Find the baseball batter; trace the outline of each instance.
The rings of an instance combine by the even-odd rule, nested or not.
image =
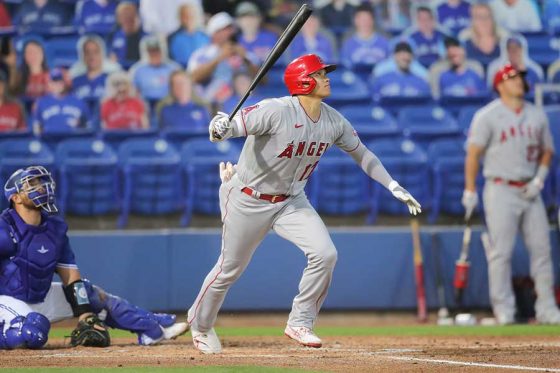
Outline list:
[[[317,166],[321,157],[331,146],[336,145],[350,155],[368,175],[389,189],[395,197],[408,205],[411,214],[420,213],[420,204],[389,175],[377,157],[363,145],[350,123],[335,110],[321,101],[330,95],[328,74],[337,66],[324,64],[316,55],[310,54],[297,58],[288,65],[284,74],[284,81],[291,96],[265,100],[244,109],[230,122],[227,114],[218,113],[209,124],[210,141],[220,141],[232,137],[247,137],[233,177],[221,185],[219,194],[223,227],[221,253],[216,264],[207,276],[198,295],[188,313],[194,345],[203,353],[220,353],[221,344],[213,328],[219,310],[230,287],[240,276],[248,264],[256,248],[270,229],[299,247],[307,257],[308,262],[299,285],[299,294],[295,297],[285,331],[287,336],[306,346],[319,348],[323,342],[313,333],[313,326],[328,290],[337,257],[337,251],[322,220],[310,204],[304,192],[306,182]]]
[[[543,110],[524,100],[524,95],[527,88],[523,78],[511,65],[505,65],[495,75],[493,84],[500,97],[482,108],[475,114],[470,128],[465,166],[465,188],[462,199],[468,220],[478,202],[475,183],[479,167],[479,159],[484,155],[483,174],[486,179],[483,194],[483,200],[491,243],[486,250],[488,266],[490,296],[495,318],[501,324],[512,324],[515,320],[515,300],[512,288],[511,261],[516,236],[520,227],[530,256],[530,271],[535,283],[537,298],[535,307],[537,320],[542,323],[560,323],[560,312],[556,306],[553,291],[553,276],[549,237],[549,225],[543,201],[540,194],[547,176],[554,149],[546,115]]]
[[[55,185],[49,172],[39,165],[17,170],[4,185],[4,193],[11,206],[0,214],[0,327],[0,349],[25,348],[41,348],[47,341],[51,322],[79,316],[79,322],[71,337],[71,345],[104,347],[109,345],[110,339],[105,325],[137,333],[140,344],[147,345],[156,343],[164,339],[174,338],[186,331],[188,327],[187,323],[176,323],[174,315],[152,313],[135,306],[123,299],[106,292],[81,277],[67,235],[67,224],[60,218],[49,214],[57,211],[55,203]],[[62,283],[51,283],[55,271],[60,276]],[[105,324],[96,315],[100,313],[106,314]]]

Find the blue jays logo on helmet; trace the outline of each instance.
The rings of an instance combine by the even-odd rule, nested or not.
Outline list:
[[[55,205],[55,183],[49,171],[42,166],[31,166],[24,169],[19,169],[12,174],[4,186],[4,193],[9,202],[15,193],[25,192],[34,205],[50,213],[59,211]]]

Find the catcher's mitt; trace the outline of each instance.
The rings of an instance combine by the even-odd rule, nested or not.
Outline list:
[[[110,344],[110,336],[106,327],[102,321],[95,315],[90,315],[83,320],[79,321],[77,327],[72,331],[70,344],[75,347],[81,345],[81,346],[98,347],[108,347]]]

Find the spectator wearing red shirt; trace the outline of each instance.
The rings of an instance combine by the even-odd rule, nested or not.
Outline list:
[[[148,117],[145,104],[137,95],[132,86],[129,76],[124,72],[119,71],[112,74],[108,77],[106,89],[107,97],[101,104],[101,125],[104,130],[140,130],[149,128]]]
[[[12,23],[10,15],[4,1],[0,1],[0,28],[4,28],[12,26]]]
[[[21,131],[27,131],[26,119],[22,105],[16,100],[7,95],[7,75],[2,71],[0,71],[0,133],[16,132]]]

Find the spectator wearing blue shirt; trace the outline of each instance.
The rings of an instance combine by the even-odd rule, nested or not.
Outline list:
[[[336,63],[338,59],[336,51],[336,40],[330,31],[321,27],[320,19],[316,15],[311,14],[299,33],[295,36],[288,49],[288,60],[290,61],[300,56],[307,54],[314,54],[319,56],[324,61],[328,63]]]
[[[414,74],[410,69],[414,57],[411,46],[406,42],[399,42],[395,47],[393,57],[397,67],[397,71],[391,71],[374,78],[371,88],[374,100],[378,102],[380,98],[388,96],[414,97],[419,96],[430,96],[430,88],[426,80],[421,77]]]
[[[352,27],[353,18],[356,10],[356,5],[350,4],[350,1],[344,0],[332,0],[326,5],[318,10],[321,20],[324,25],[328,25],[329,29],[333,31],[337,36],[341,36],[347,30]]]
[[[160,100],[168,94],[169,86],[169,77],[173,71],[180,69],[178,64],[168,59],[166,46],[164,41],[156,36],[150,35],[141,40],[141,51],[142,59],[131,67],[129,72],[134,85],[142,97],[152,103]]]
[[[89,127],[88,118],[89,114],[86,106],[83,101],[72,95],[67,95],[64,81],[63,72],[57,68],[53,68],[49,75],[48,94],[38,99],[35,106],[33,114],[33,131],[37,136],[45,132],[56,133],[69,133],[85,129]]]
[[[103,35],[108,35],[113,30],[116,20],[117,0],[80,0],[76,6],[75,23],[80,33],[93,33]]]
[[[210,120],[209,113],[205,103],[194,93],[192,80],[184,70],[176,70],[171,74],[169,84],[169,96],[160,101],[156,109],[158,116],[159,127],[164,130],[178,131],[185,130],[206,128]]]
[[[88,104],[91,112],[96,112],[100,101],[105,95],[105,84],[108,74],[120,70],[120,66],[115,62],[105,57],[105,43],[98,35],[87,35],[80,38],[77,48],[79,55],[79,60],[71,68],[69,72],[72,79],[72,93],[79,98]]]
[[[415,46],[416,57],[420,63],[426,67],[428,67],[444,55],[444,46],[443,44],[446,34],[436,28],[436,23],[432,11],[429,7],[421,6],[416,9],[416,27],[406,33],[411,41]]]
[[[470,3],[462,0],[448,0],[437,7],[437,13],[438,23],[443,27],[450,31],[456,36],[463,29],[469,26],[471,21],[470,14]]]
[[[439,61],[431,66],[430,73],[430,80],[432,84],[432,93],[434,97],[446,96],[457,97],[485,96],[488,92],[484,78],[484,70],[482,66],[479,62],[472,60],[467,60],[465,50],[458,40],[454,38],[448,38],[445,40],[446,52],[446,59]]]
[[[342,63],[348,68],[352,68],[356,66],[365,65],[372,66],[388,57],[389,53],[389,43],[387,39],[377,33],[375,27],[373,10],[369,6],[364,4],[357,8],[354,17],[354,24],[355,32],[343,42],[340,55]]]
[[[262,18],[259,8],[253,3],[245,1],[240,3],[236,8],[235,14],[236,16],[236,22],[241,32],[238,39],[239,44],[256,57],[256,60],[259,65],[267,58],[272,48],[278,39],[278,35],[271,31],[261,28]]]
[[[71,25],[72,17],[71,9],[67,5],[55,0],[26,0],[19,8],[16,13],[13,22],[19,30],[21,32],[48,33],[55,31],[59,28]]]
[[[168,37],[168,42],[170,57],[176,62],[186,67],[191,56],[194,51],[210,43],[208,36],[201,29],[203,21],[199,15],[201,12],[198,5],[192,4],[181,5],[179,11],[180,27]]]
[[[136,4],[129,2],[121,2],[117,7],[116,14],[118,29],[110,34],[109,38],[110,42],[110,55],[113,60],[118,62],[124,68],[128,68],[140,59],[140,51],[139,47],[141,38],[145,35],[141,28],[141,24]]]

